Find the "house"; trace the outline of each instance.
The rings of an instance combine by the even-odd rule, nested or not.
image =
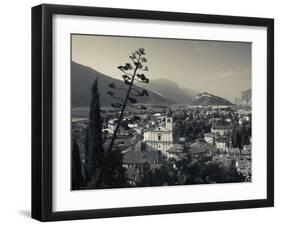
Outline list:
[[[167,150],[167,157],[170,159],[174,159],[178,161],[179,160],[183,157],[184,153],[183,152],[184,146],[181,144],[177,144],[173,145],[170,149]]]
[[[244,118],[239,118],[238,121],[239,125],[242,125],[244,121]]]
[[[231,130],[231,123],[221,119],[217,119],[212,121],[211,133],[217,134],[221,136],[223,136],[228,132]]]
[[[211,129],[211,133],[218,134],[221,136],[224,136],[227,132],[231,130],[231,127],[228,125],[212,125]]]
[[[179,137],[179,143],[183,143],[182,144],[186,142],[186,138],[184,137]]]
[[[150,165],[154,164],[158,164],[159,158],[159,153],[156,151],[139,151],[131,150],[123,154],[123,165],[125,168],[132,167],[142,168],[144,164],[148,164]]]
[[[239,158],[236,162],[237,171],[241,173],[241,174],[247,178],[251,178],[251,161],[245,158]]]
[[[233,122],[232,121],[232,119],[230,118],[226,118],[225,121],[229,123]]]
[[[132,150],[125,153],[124,152],[123,159],[123,166],[126,170],[126,175],[127,173],[128,180],[131,185],[136,185],[136,182],[139,176],[147,166],[151,169],[153,169],[160,168],[161,164],[159,164],[159,155],[158,151],[138,151]]]
[[[128,123],[128,127],[131,128],[137,128],[138,126],[138,124],[136,123]]]
[[[227,139],[222,137],[218,138],[215,140],[215,145],[217,149],[225,151],[227,150]]]
[[[233,148],[235,147],[230,147],[232,148],[228,148],[228,154],[232,157],[236,157],[240,156],[240,152],[241,153],[239,148],[237,147]]]
[[[251,121],[251,115],[250,114],[248,115],[243,116],[244,121],[248,121],[247,122]]]
[[[163,115],[160,113],[156,113],[151,116],[155,117],[161,117]]]
[[[126,143],[126,149],[123,149],[122,153],[125,153],[131,151],[141,151],[141,139],[139,135],[134,135],[136,136],[130,137],[127,139],[125,139]]]
[[[116,118],[112,118],[114,119],[110,119],[108,122],[108,132],[111,134],[113,134],[116,128],[118,119]]]
[[[217,137],[217,135],[212,133],[205,133],[204,136],[204,140],[208,143],[212,145],[216,144],[215,143],[215,141]]]
[[[210,118],[209,121],[210,124],[216,123],[221,121],[221,119],[219,118]],[[211,112],[214,113],[214,112],[215,111]]]
[[[135,127],[137,128],[134,128],[135,133],[139,135],[141,135],[143,133],[143,129],[139,127]]]
[[[189,152],[191,156],[196,158],[202,156],[211,156],[217,153],[217,151],[216,147],[206,142],[204,139],[200,138],[190,144],[189,148]]]
[[[251,145],[244,145],[242,149],[241,150],[241,155],[250,157],[251,155]]]

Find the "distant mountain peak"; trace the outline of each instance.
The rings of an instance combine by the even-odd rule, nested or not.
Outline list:
[[[196,96],[196,100],[197,99],[205,97],[206,97],[210,98],[215,96],[206,92],[204,92],[199,94]]]
[[[207,92],[202,92],[204,93],[201,93],[196,96],[194,101],[193,104],[198,105],[205,105],[203,106],[210,105],[234,105],[231,102],[221,97],[217,96],[214,95]]]

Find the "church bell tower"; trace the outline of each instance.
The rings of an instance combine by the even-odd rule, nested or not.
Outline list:
[[[166,114],[166,129],[170,131],[172,131],[173,123],[172,112],[170,108],[168,108]]]

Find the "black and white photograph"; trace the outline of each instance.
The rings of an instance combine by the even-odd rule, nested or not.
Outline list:
[[[107,189],[164,186],[197,185],[235,183],[252,183],[252,146],[252,42],[244,42],[158,38],[113,36],[72,33],[71,38],[71,151],[71,190]]]
[[[190,11],[153,7],[151,1],[147,9],[124,7],[113,8],[76,5],[63,5],[43,4],[32,7],[32,107],[31,210],[32,218],[41,221],[53,221],[136,216],[270,207],[274,207],[274,19],[270,17],[256,17],[252,14],[224,13],[215,8],[213,13],[201,13],[196,10]],[[235,218],[250,223],[258,215],[258,210],[252,212],[254,218],[249,216],[250,210],[246,214],[249,220],[225,213],[222,222]],[[209,213],[205,223],[215,222],[219,215]],[[194,222],[198,222],[198,215],[194,213]],[[172,219],[167,224],[180,222]]]
[[[77,225],[82,226],[175,226],[188,225],[221,226],[268,225],[272,222],[280,222],[281,204],[281,164],[277,164],[281,156],[281,90],[281,53],[281,23],[280,2],[272,0],[263,1],[223,0],[170,1],[132,0],[80,1],[74,0],[24,1],[2,1],[1,8],[1,107],[1,181],[0,226],[38,226],[45,222],[61,226]]]

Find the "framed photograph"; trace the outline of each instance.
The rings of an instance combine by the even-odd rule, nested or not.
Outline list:
[[[48,221],[187,212],[264,207],[274,206],[274,19],[152,11],[43,4],[32,8],[32,217],[41,221]]]

